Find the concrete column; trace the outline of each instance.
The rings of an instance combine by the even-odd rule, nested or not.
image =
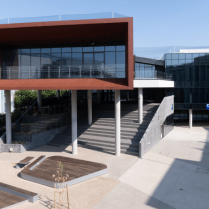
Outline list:
[[[72,154],[77,154],[77,90],[72,90],[71,97],[71,124],[72,140]]]
[[[120,107],[121,106],[120,101],[120,90],[115,90],[115,154],[116,156],[120,156],[120,148],[121,144],[120,129],[120,118],[121,114]]]
[[[192,109],[189,109],[189,126],[190,130],[192,127],[193,117],[192,113]]]
[[[60,90],[57,90],[57,99],[60,100]]]
[[[143,121],[143,89],[142,88],[138,88],[138,119],[140,125]]]
[[[88,125],[91,125],[92,123],[92,90],[88,90]]]
[[[38,90],[37,93],[37,98],[38,108],[38,112],[41,112],[42,104],[41,91],[42,90]]]
[[[7,144],[11,144],[12,142],[12,133],[11,118],[11,94],[10,90],[5,90],[6,98],[6,142]]]
[[[97,99],[99,105],[100,103],[100,90],[97,90]]]

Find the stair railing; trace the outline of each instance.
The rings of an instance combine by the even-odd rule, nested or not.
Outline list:
[[[25,114],[27,114],[27,113],[37,102],[36,100],[24,113],[19,117],[21,118],[17,118],[19,119],[12,125],[12,128],[18,123]],[[3,143],[6,143],[6,131],[0,138],[0,141],[1,139]]]

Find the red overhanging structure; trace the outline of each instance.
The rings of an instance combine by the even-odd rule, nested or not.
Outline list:
[[[58,89],[81,90],[125,90],[133,90],[134,67],[133,44],[133,17],[128,17],[126,18],[114,18],[100,19],[80,20],[60,21],[42,22],[28,23],[6,24],[0,25],[0,66],[2,66],[1,47],[10,46],[16,46],[21,45],[26,47],[47,44],[54,45],[70,43],[95,43],[113,41],[115,40],[120,41],[125,41],[126,57],[126,74],[125,78],[84,78],[54,79],[4,79],[6,80],[0,79],[0,89],[5,90],[47,90]]]

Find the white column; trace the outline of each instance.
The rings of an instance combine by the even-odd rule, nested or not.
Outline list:
[[[10,90],[5,90],[6,98],[6,142],[7,144],[11,144],[12,140],[11,120],[11,95]]]
[[[60,90],[57,90],[57,97],[59,101],[60,99]]]
[[[41,94],[41,90],[38,90],[37,92],[37,96],[38,108],[38,112],[41,112],[42,104]]]
[[[100,90],[97,90],[97,99],[99,105],[100,103]]]
[[[121,113],[120,108],[121,104],[120,106],[120,90],[115,90],[115,154],[116,156],[120,156],[120,148],[121,144],[120,129],[120,117]]]
[[[88,90],[88,125],[91,125],[92,123],[92,90]]]
[[[140,125],[143,121],[143,88],[138,88],[138,119]]]
[[[72,154],[77,154],[77,90],[72,90],[71,97],[71,124],[72,140]]]
[[[192,109],[189,109],[189,126],[190,130],[192,127],[193,117],[192,113]]]

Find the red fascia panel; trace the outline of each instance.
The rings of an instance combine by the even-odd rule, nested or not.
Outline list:
[[[90,79],[16,79],[0,80],[0,90],[58,90],[110,90],[127,90],[127,89],[131,90],[132,88],[128,87],[127,84],[127,80],[125,79],[100,79],[92,78]]]

